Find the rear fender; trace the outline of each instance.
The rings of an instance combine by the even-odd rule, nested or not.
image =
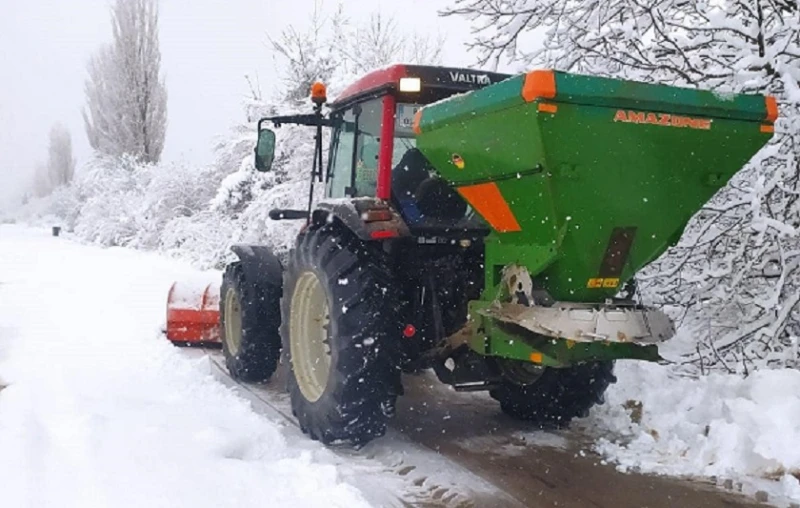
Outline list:
[[[385,201],[373,198],[358,198],[349,200],[323,201],[317,204],[312,216],[311,221],[314,226],[320,226],[329,223],[338,222],[351,231],[360,239],[366,241],[382,240],[410,236],[409,229],[397,211]],[[387,220],[371,220],[370,215],[385,214]]]
[[[280,289],[282,288],[283,269],[280,261],[277,257],[268,247],[260,245],[247,245],[239,244],[231,247],[231,249],[238,257],[241,263],[244,274],[246,280],[254,282],[258,286],[264,288],[270,287]]]

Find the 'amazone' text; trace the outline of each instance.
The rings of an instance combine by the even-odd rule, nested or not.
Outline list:
[[[620,122],[640,124],[648,124],[681,128],[690,128],[702,130],[711,130],[712,119],[694,118],[682,116],[660,113],[617,110],[613,121]]]

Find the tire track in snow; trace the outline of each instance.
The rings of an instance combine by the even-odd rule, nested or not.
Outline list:
[[[491,483],[458,464],[430,449],[415,442],[398,430],[390,428],[386,435],[357,451],[346,447],[328,449],[343,461],[338,464],[348,482],[360,488],[367,499],[377,506],[396,506],[474,508],[485,506],[500,507],[519,507],[524,505]],[[273,421],[282,423],[293,438],[312,446],[317,444],[303,434],[291,412],[288,394],[283,393],[276,387],[283,385],[285,372],[280,366],[275,378],[266,384],[249,384],[236,382],[228,375],[221,353],[217,350],[202,348],[184,348],[185,356],[197,358],[207,355],[213,376],[223,384],[235,390],[238,394],[252,403],[255,411]],[[399,487],[393,493],[385,487],[387,481]]]

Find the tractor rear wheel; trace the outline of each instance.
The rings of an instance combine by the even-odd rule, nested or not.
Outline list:
[[[280,286],[270,286],[262,287],[253,281],[247,280],[240,262],[235,262],[228,265],[223,276],[220,297],[220,328],[223,353],[228,371],[234,379],[246,382],[266,381],[275,371],[280,358],[281,342],[279,333],[280,319],[280,304],[281,290]]]
[[[304,432],[326,444],[345,442],[359,446],[385,433],[387,419],[393,415],[396,398],[401,390],[398,357],[392,353],[400,336],[400,327],[396,316],[397,304],[391,273],[385,255],[379,244],[366,244],[336,225],[326,225],[301,234],[289,260],[284,279],[285,292],[282,301],[282,332],[284,353],[288,356],[290,369],[288,383],[293,412]]]
[[[587,416],[591,407],[603,402],[603,395],[610,384],[616,381],[613,371],[613,362],[591,362],[560,369],[536,366],[530,363],[512,360],[497,360],[498,366],[503,375],[500,386],[490,391],[490,395],[500,402],[502,411],[515,418],[531,422],[539,428],[562,428],[567,426],[572,419]]]

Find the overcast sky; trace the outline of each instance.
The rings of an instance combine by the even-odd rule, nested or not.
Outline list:
[[[109,0],[0,0],[0,177],[0,209],[20,195],[31,180],[35,163],[46,159],[47,134],[53,122],[62,122],[71,130],[78,159],[85,159],[90,153],[81,115],[86,64],[93,51],[110,38],[109,17]],[[169,122],[164,160],[184,159],[200,165],[209,161],[213,139],[241,118],[241,99],[247,88],[244,75],[258,73],[265,93],[274,85],[275,62],[266,44],[266,33],[276,34],[290,24],[301,26],[313,10],[314,0],[161,0],[161,24],[162,70],[165,74],[169,96]],[[443,33],[447,37],[445,64],[466,65],[474,60],[462,47],[469,36],[463,20],[437,18],[436,10],[449,4],[449,0],[343,0],[344,7],[351,18],[366,17],[376,10],[395,17],[402,29]],[[334,9],[338,0],[324,0],[324,7]]]

